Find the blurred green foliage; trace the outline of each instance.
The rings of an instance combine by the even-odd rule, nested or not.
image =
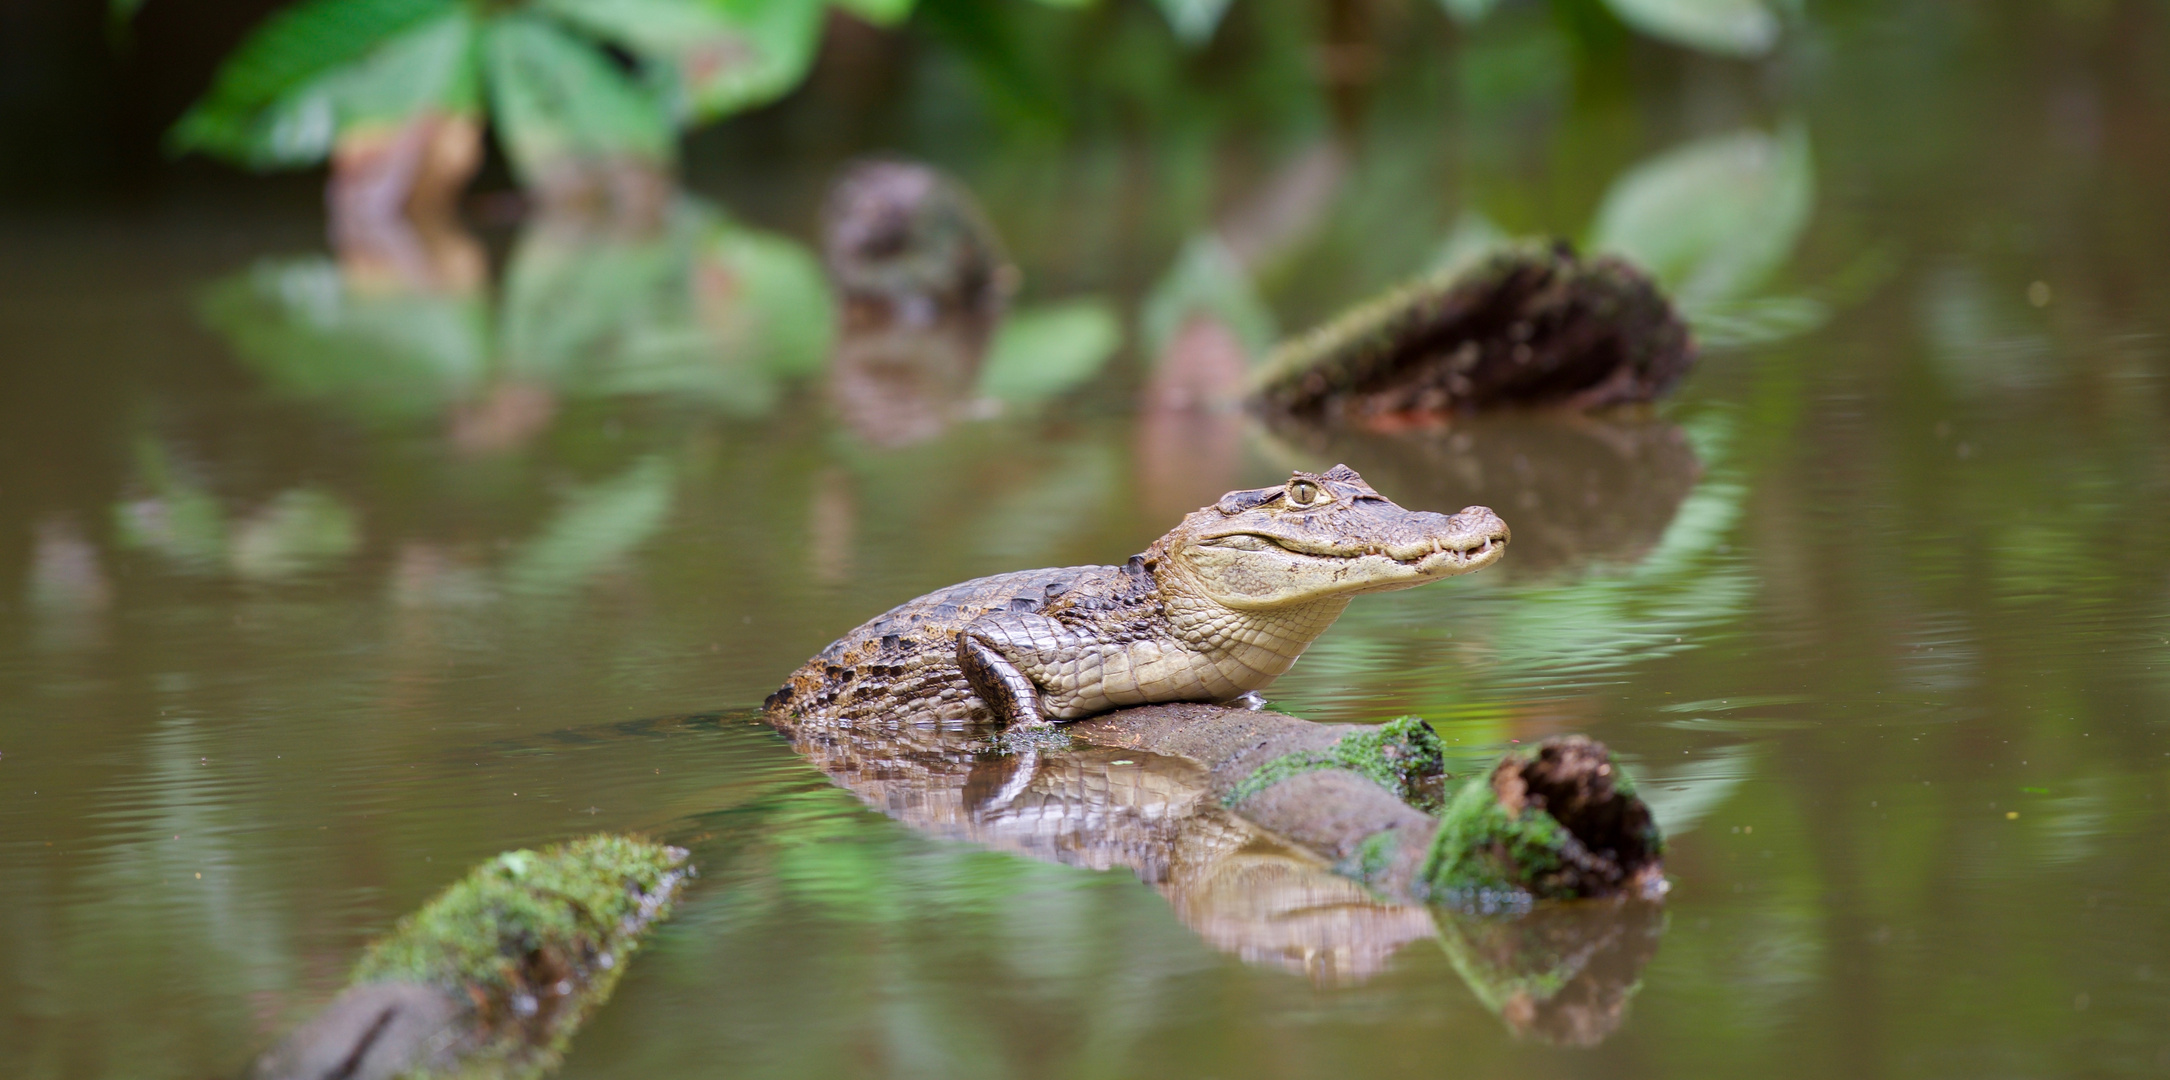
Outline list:
[[[534,388],[556,400],[653,394],[753,416],[772,407],[786,381],[822,370],[834,335],[833,297],[812,254],[796,242],[734,223],[695,199],[680,199],[652,227],[618,231],[583,221],[546,220],[524,233],[511,255],[496,302],[476,289],[360,282],[327,256],[265,260],[204,290],[199,307],[205,319],[281,395],[324,402],[373,425],[405,425],[435,419],[511,384]]]
[[[325,160],[341,140],[432,116],[486,117],[520,177],[530,184],[568,162],[633,162],[665,167],[675,159],[678,132],[778,99],[798,86],[810,73],[831,6],[878,25],[894,25],[914,15],[915,0],[463,0],[302,0],[268,20],[223,63],[211,88],[171,129],[175,150],[205,152],[257,168],[301,166]],[[1114,87],[1156,78],[1144,40],[1075,21],[1061,26],[1019,17],[1012,5],[930,0],[917,13],[916,26],[963,56],[997,104],[1023,117],[1050,118],[1066,110],[1056,74],[1087,59],[1095,82]],[[1603,0],[1612,17],[1660,39],[1701,50],[1749,58],[1774,47],[1782,22],[1765,0]],[[1231,0],[1154,0],[1175,42],[1194,50],[1214,38]],[[1276,36],[1310,37],[1312,14],[1298,5],[1271,8]],[[1447,14],[1464,23],[1487,16],[1495,0],[1440,0]],[[109,0],[116,23],[125,23],[144,0]],[[1095,0],[1039,0],[1046,8],[1089,8]]]

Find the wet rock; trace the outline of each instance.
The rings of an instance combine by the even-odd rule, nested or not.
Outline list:
[[[1255,384],[1254,400],[1262,412],[1388,428],[1440,417],[1508,407],[1589,408],[1652,400],[1670,389],[1691,367],[1695,350],[1686,324],[1645,273],[1614,257],[1579,258],[1566,246],[1520,245],[1501,250],[1466,272],[1435,276],[1401,287],[1281,346],[1268,358]]]

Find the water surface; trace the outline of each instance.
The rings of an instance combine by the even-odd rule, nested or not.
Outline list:
[[[1949,51],[1927,59],[1892,44],[1893,26],[1840,24],[1764,84],[1694,61],[1573,92],[1521,37],[1471,43],[1462,83],[1403,86],[1344,150],[1298,121],[1260,144],[1114,140],[998,154],[929,122],[900,136],[979,190],[1026,274],[1016,318],[1114,320],[1123,350],[905,445],[839,421],[825,389],[833,310],[808,245],[833,148],[772,167],[727,168],[732,133],[697,148],[682,205],[636,236],[528,226],[485,229],[486,280],[374,286],[323,250],[313,204],[188,198],[103,215],[15,215],[0,235],[0,1057],[22,1078],[222,1076],[338,989],[362,944],[487,854],[598,829],[650,829],[693,848],[705,876],[576,1047],[565,1076],[753,1076],[1878,1075],[2157,1075],[2170,1067],[2170,925],[2160,841],[2170,814],[2170,208],[2160,18],[2091,53],[2023,20],[1947,26]],[[1593,1049],[1515,1037],[1431,940],[1413,940],[1368,979],[1322,980],[1218,950],[1128,871],[1095,872],[921,835],[830,785],[747,712],[797,663],[858,621],[928,589],[1003,569],[1121,560],[1217,493],[1344,461],[1408,506],[1493,505],[1517,531],[1508,559],[1471,579],[1360,601],[1268,696],[1318,721],[1425,715],[1468,767],[1517,740],[1584,731],[1629,759],[1673,839],[1668,924],[1621,1024]],[[1231,334],[1284,332],[1444,258],[1479,227],[1611,239],[1670,273],[1712,349],[1676,398],[1647,416],[1498,419],[1400,438],[1325,435],[1143,408],[1169,339],[1152,314],[1201,237],[1234,235],[1235,208],[1275,178],[1318,195],[1307,222],[1255,240]],[[789,110],[745,141],[798,130]]]

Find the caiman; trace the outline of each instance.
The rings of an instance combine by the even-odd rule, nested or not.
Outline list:
[[[1121,707],[1156,703],[1229,701],[1264,687],[1287,670],[1358,594],[1409,588],[1482,568],[1498,559],[1510,537],[1508,527],[1487,507],[1468,507],[1451,516],[1402,508],[1381,495],[1344,464],[1320,474],[1297,472],[1280,486],[1226,493],[1120,566],[1085,566],[1013,572],[969,581],[908,601],[850,632],[802,666],[765,704],[773,715],[844,722],[975,723],[1041,727]]]

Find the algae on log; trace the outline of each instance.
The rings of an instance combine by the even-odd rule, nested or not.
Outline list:
[[[1264,411],[1316,419],[1392,425],[1501,407],[1546,406],[1581,409],[1652,400],[1670,389],[1694,363],[1694,344],[1685,323],[1647,275],[1615,256],[1580,259],[1565,245],[1521,245],[1505,248],[1468,270],[1420,278],[1277,347],[1254,381],[1254,400]]]
[[[555,1067],[577,1027],[608,998],[649,928],[666,915],[692,871],[684,850],[629,837],[600,834],[543,850],[503,853],[471,871],[373,945],[358,964],[347,990],[255,1063],[255,1080],[374,1080],[396,1076],[526,1080]]]

